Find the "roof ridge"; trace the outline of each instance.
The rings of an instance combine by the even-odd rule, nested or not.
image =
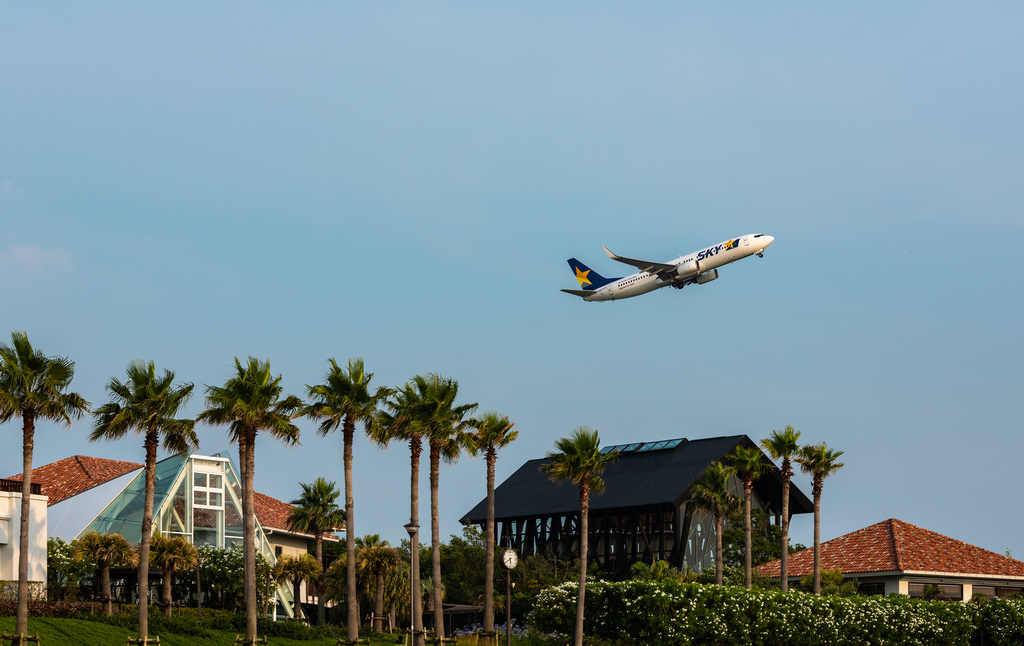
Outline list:
[[[75,455],[77,456],[73,456],[76,462],[86,475],[89,480],[95,479],[92,473],[81,458],[86,456]]]
[[[904,571],[903,558],[900,539],[897,535],[902,529],[895,518],[891,518],[887,520],[892,538],[894,554],[897,567],[897,570]]]

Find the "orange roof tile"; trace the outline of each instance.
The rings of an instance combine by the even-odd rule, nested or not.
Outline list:
[[[287,519],[294,506],[261,493],[255,492],[254,502],[256,514],[262,526],[278,531],[293,533],[288,527]],[[334,541],[339,540],[331,533],[324,533],[324,539]]]
[[[820,544],[822,570],[839,569],[845,574],[915,571],[1024,577],[1024,562],[968,544],[896,519],[890,519]],[[789,555],[788,574],[792,577],[801,577],[813,572],[813,548]],[[777,560],[757,567],[760,572],[771,577],[780,577],[781,563]]]
[[[143,468],[143,464],[83,456],[74,456],[35,468],[32,472],[32,482],[42,484],[43,494],[49,496],[48,507],[53,505],[132,471]],[[9,479],[21,481],[23,474],[19,473]]]

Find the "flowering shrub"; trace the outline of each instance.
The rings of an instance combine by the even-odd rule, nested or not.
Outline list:
[[[604,641],[623,644],[696,644],[722,646],[741,645],[770,646],[780,644],[799,646],[835,645],[910,646],[969,646],[976,635],[983,635],[984,643],[997,646],[1024,643],[1024,601],[995,600],[982,605],[912,600],[904,596],[842,598],[708,585],[633,580],[619,583],[595,582],[587,586],[584,633]],[[537,630],[566,637],[574,630],[577,584],[570,582],[542,590],[528,619]]]

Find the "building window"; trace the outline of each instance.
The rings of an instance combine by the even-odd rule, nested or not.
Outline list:
[[[996,587],[992,586],[987,586],[973,585],[972,597],[979,597],[992,598],[996,596]]]
[[[921,583],[909,583],[908,588],[910,598],[923,598],[931,595],[937,591],[937,598],[948,600],[963,601],[963,585],[947,584]]]
[[[997,596],[1002,597],[1018,597],[1024,595],[1024,588],[1016,587],[998,587],[996,591]]]
[[[885,582],[868,582],[866,583],[862,582],[858,587],[859,594],[866,595],[885,595]]]

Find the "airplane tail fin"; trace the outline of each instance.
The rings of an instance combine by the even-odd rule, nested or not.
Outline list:
[[[616,278],[609,279],[602,276],[575,258],[570,258],[567,262],[574,273],[575,277],[579,283],[581,289],[591,291],[599,288],[618,279]]]

